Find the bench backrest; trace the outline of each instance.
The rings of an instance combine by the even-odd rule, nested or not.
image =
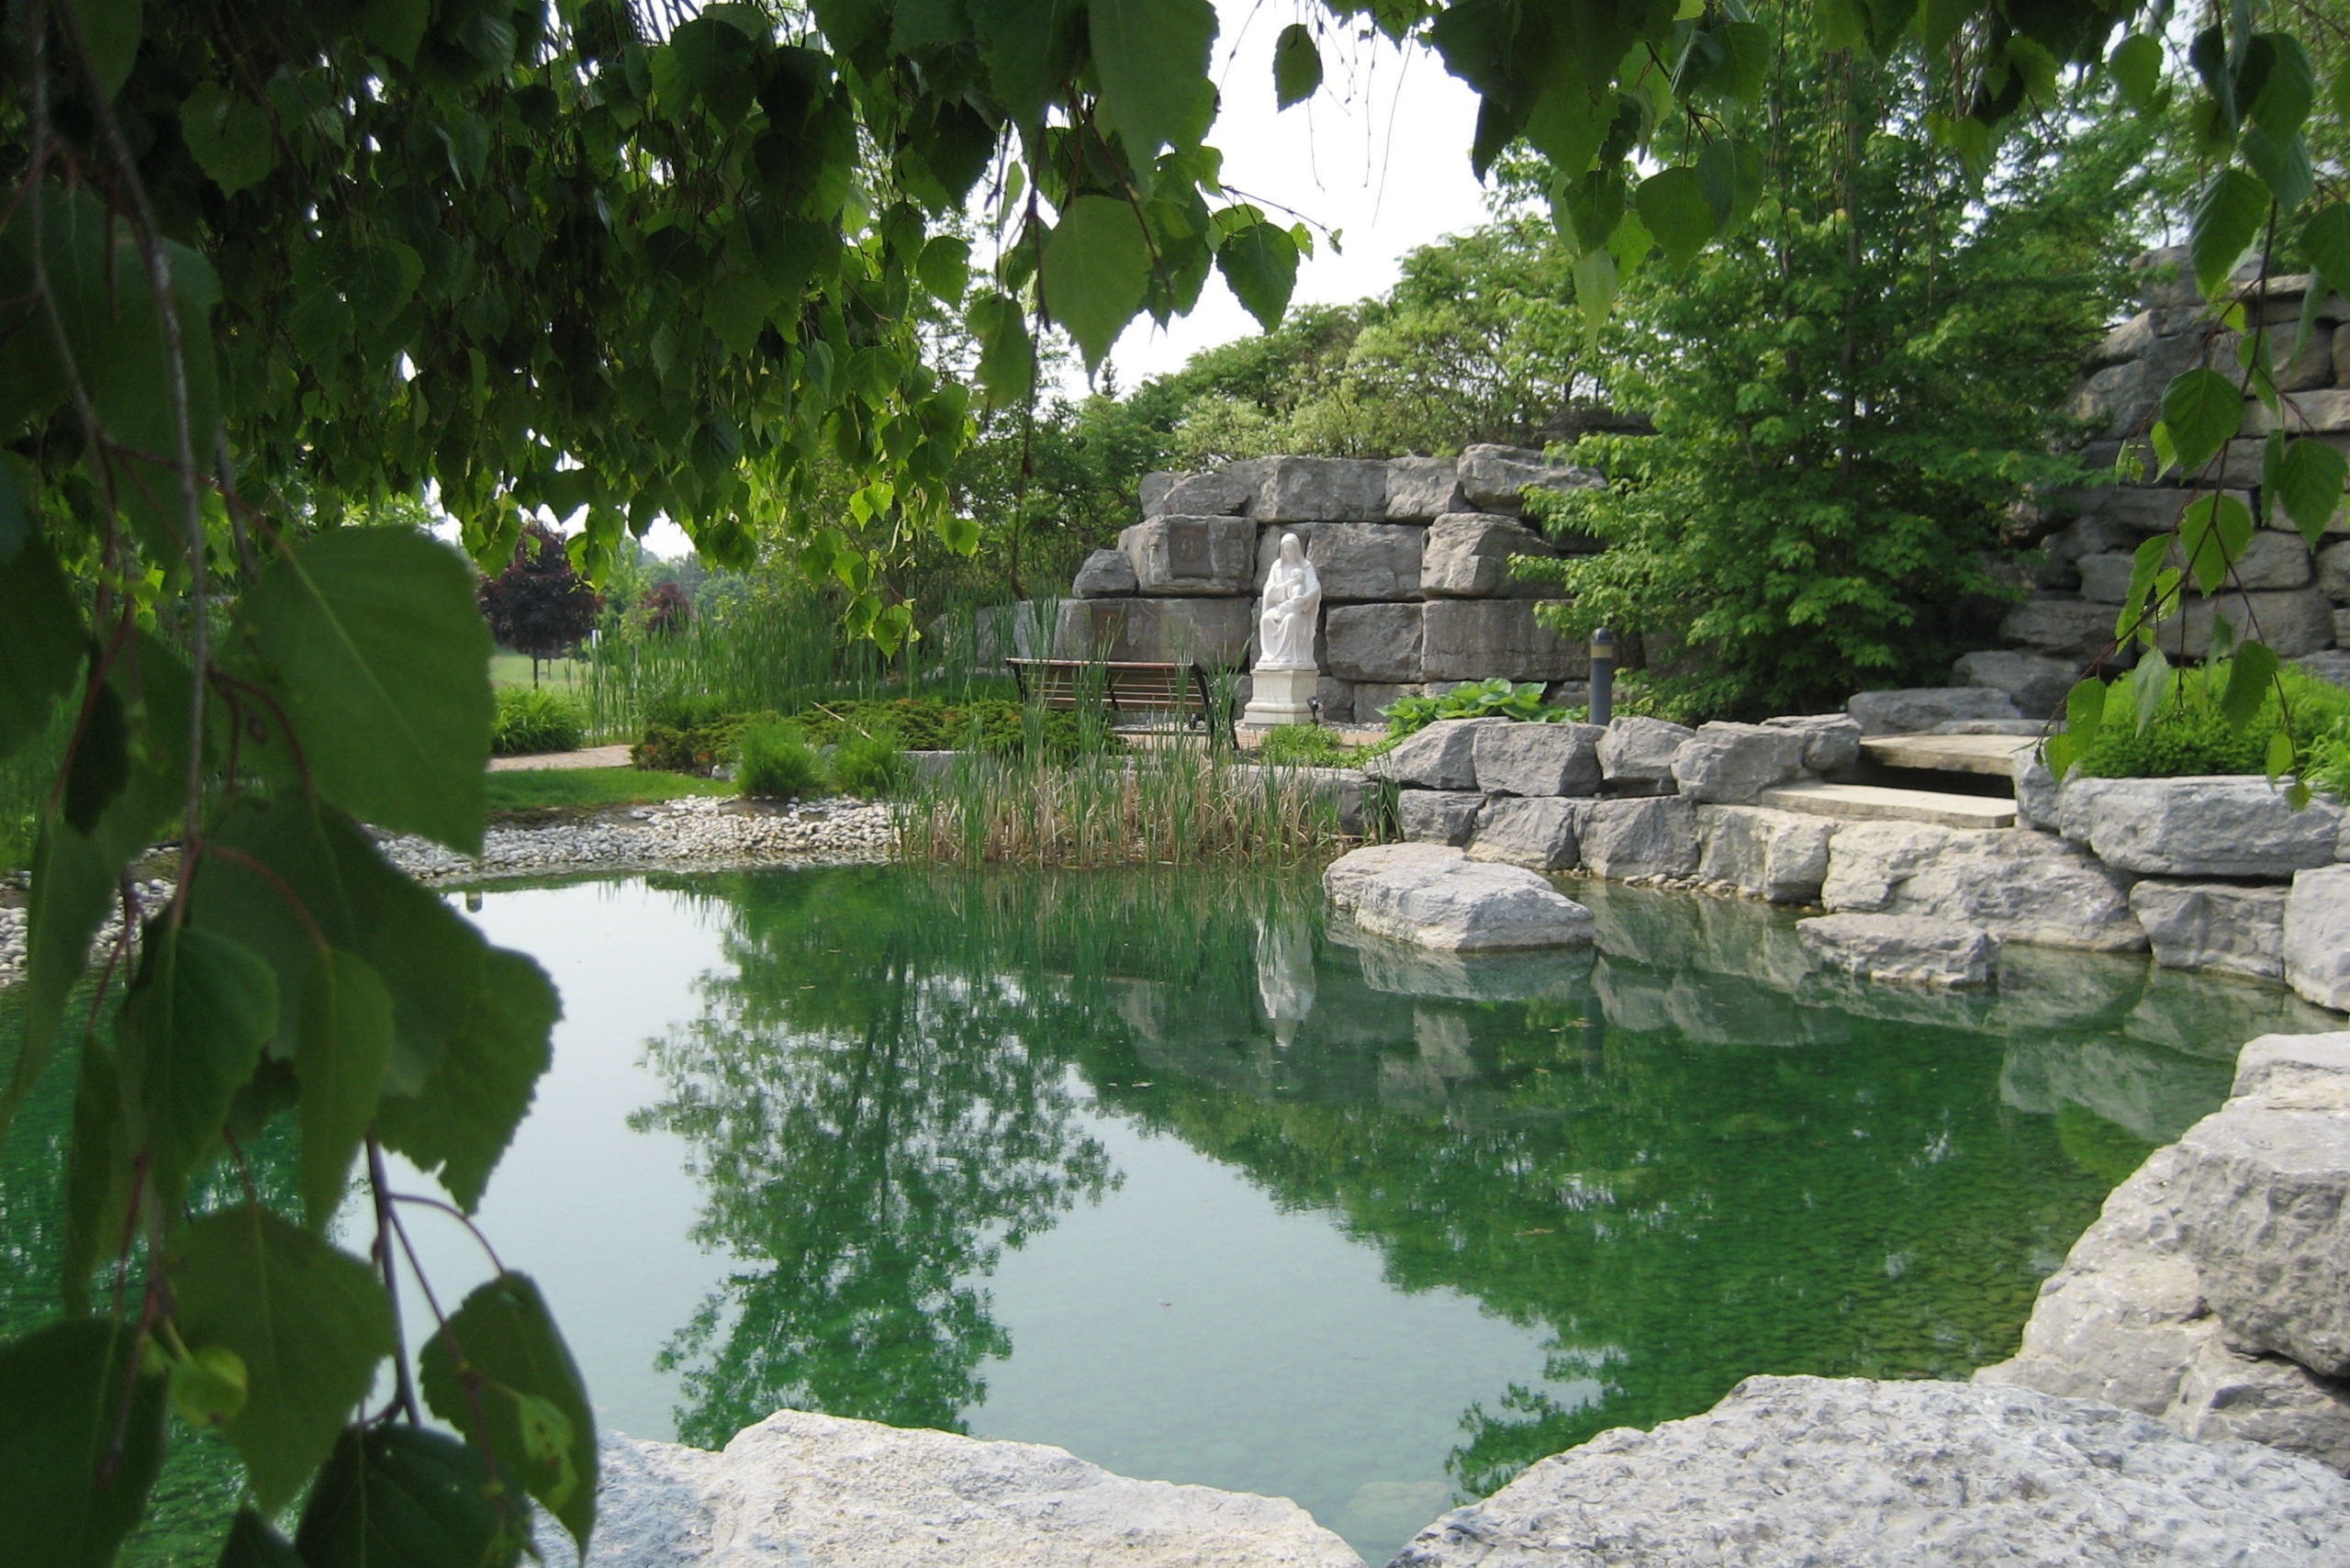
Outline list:
[[[1025,699],[1057,710],[1074,710],[1088,701],[1098,701],[1112,714],[1166,712],[1211,718],[1214,706],[1207,673],[1196,664],[1014,658],[1008,660]]]

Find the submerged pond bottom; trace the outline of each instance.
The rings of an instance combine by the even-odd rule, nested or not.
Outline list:
[[[779,1406],[1058,1445],[1122,1473],[1292,1496],[1378,1563],[1441,1510],[1604,1428],[1695,1414],[1749,1372],[1956,1377],[2011,1351],[2036,1290],[2121,1176],[2224,1098],[2235,1048],[2257,1032],[2328,1025],[2277,991],[2151,970],[2143,961],[2016,949],[1996,997],[1938,996],[1807,978],[1788,915],[1753,905],[1591,885],[1600,953],[1477,962],[1371,946],[1325,926],[1314,879],[1215,873],[1022,875],[867,868],[603,879],[458,894],[494,940],[538,957],[565,994],[554,1065],[478,1217],[507,1261],[541,1280],[610,1428],[714,1447]],[[443,1301],[487,1272],[478,1246],[454,1225],[412,1227]],[[22,1156],[0,1181],[0,1225],[39,1225],[17,1182]]]

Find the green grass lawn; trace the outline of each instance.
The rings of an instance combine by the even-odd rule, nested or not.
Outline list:
[[[489,810],[493,815],[663,801],[690,795],[722,796],[734,794],[736,787],[731,782],[667,772],[618,767],[498,771],[487,774]]]
[[[542,660],[539,668],[539,684],[545,689],[574,695],[583,693],[588,678],[588,666],[582,661],[571,659]],[[526,655],[502,650],[494,653],[489,665],[494,688],[529,688],[532,683],[532,660]]]

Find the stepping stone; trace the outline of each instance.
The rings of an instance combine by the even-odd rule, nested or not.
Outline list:
[[[1873,786],[1807,782],[1786,785],[1762,790],[1751,804],[1849,821],[1905,821],[1975,829],[2012,828],[2017,824],[2015,802],[1989,797]]]
[[[1882,765],[1899,768],[1964,773],[2011,778],[2017,759],[2037,745],[2037,737],[1989,734],[1906,734],[1862,738],[1860,744],[1865,756]]]

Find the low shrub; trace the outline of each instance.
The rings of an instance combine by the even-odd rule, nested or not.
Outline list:
[[[2322,768],[2330,736],[2350,720],[2350,693],[2292,665],[2282,666],[2268,697],[2248,724],[2240,727],[2228,723],[2219,707],[2232,667],[2227,659],[2177,672],[2158,710],[2142,730],[2137,723],[2135,689],[2129,676],[2108,684],[2104,718],[2097,734],[2082,750],[2075,766],[2084,777],[2151,778],[2263,773],[2272,738],[2282,730]]]
[[[1254,760],[1269,764],[1326,767],[1345,766],[1353,757],[1353,751],[1330,731],[1311,723],[1291,723],[1269,728],[1255,750]]]
[[[736,781],[743,796],[770,799],[805,798],[817,792],[825,776],[823,761],[797,725],[770,717],[747,725],[740,732],[735,749]]]
[[[954,704],[925,697],[851,700],[812,705],[794,717],[812,742],[830,745],[857,734],[894,734],[903,748],[913,750],[978,750],[1001,758],[1029,759],[1033,751],[1040,760],[1069,761],[1088,748],[1085,722],[1078,713],[1029,707],[1005,699],[979,699]]]
[[[648,722],[643,740],[632,747],[632,760],[637,767],[707,775],[712,767],[733,756],[740,735],[744,727],[780,717],[773,712],[721,713],[701,717],[683,715],[695,721],[685,724]]]
[[[1439,720],[1494,717],[1530,722],[1560,722],[1566,717],[1565,710],[1544,705],[1542,685],[1536,683],[1515,684],[1499,677],[1482,681],[1465,683],[1438,697],[1402,697],[1378,711],[1388,720],[1390,736],[1408,735]]]
[[[588,726],[588,714],[580,703],[558,693],[536,688],[507,688],[497,692],[491,746],[493,754],[500,756],[574,750],[582,745]]]
[[[902,790],[911,778],[911,763],[895,731],[883,729],[875,732],[848,734],[837,742],[830,764],[833,784],[840,792],[867,799],[891,794]]]

